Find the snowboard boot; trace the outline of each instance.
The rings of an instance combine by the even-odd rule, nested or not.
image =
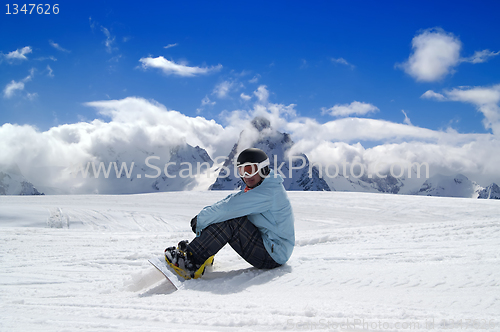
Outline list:
[[[204,274],[206,267],[213,265],[214,256],[209,257],[204,263],[200,264],[195,263],[191,252],[188,252],[187,249],[188,241],[184,240],[179,243],[177,247],[172,246],[165,249],[165,259],[168,265],[179,275],[185,279],[196,279],[200,277]]]

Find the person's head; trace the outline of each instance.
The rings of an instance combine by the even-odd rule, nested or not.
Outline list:
[[[263,179],[268,176],[270,171],[269,166],[270,164],[269,159],[265,152],[259,149],[255,148],[250,148],[242,151],[239,155],[237,159],[237,166],[238,174],[249,188],[253,188],[260,184]]]

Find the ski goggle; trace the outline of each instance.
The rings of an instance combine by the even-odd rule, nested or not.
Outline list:
[[[237,167],[238,173],[240,177],[245,178],[249,178],[254,176],[263,168],[269,165],[270,165],[269,159],[267,159],[262,162],[258,163],[245,163]]]

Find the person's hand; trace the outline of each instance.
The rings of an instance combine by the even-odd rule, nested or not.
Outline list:
[[[192,231],[195,233],[196,233],[197,220],[197,216],[193,217],[195,218],[192,218],[190,223]]]

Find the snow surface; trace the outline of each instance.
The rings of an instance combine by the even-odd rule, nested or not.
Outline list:
[[[253,269],[227,246],[216,255],[214,268],[201,279],[186,281],[182,290],[173,293],[166,280],[146,259],[160,254],[165,247],[193,237],[188,222],[201,208],[226,196],[228,192],[183,192],[114,196],[0,196],[0,331],[272,331],[295,330],[370,331],[461,331],[465,330],[500,331],[500,201],[340,192],[289,192],[296,218],[296,246],[289,263],[277,269],[264,271]]]

